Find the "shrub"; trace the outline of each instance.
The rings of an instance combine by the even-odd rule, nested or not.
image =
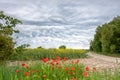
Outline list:
[[[60,47],[59,45],[59,49],[66,49],[66,46],[65,45],[61,45]]]

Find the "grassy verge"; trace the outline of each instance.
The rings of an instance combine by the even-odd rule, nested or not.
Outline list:
[[[98,54],[106,55],[107,56],[116,57],[120,58],[120,53],[111,53],[99,52],[95,52]]]
[[[56,56],[60,56],[62,58],[67,56],[69,60],[70,59],[79,58],[83,58],[87,57],[87,53],[86,55],[87,51],[88,50],[84,50],[72,49],[29,49],[25,50],[23,53],[17,54],[15,54],[11,55],[9,60],[41,60],[43,58],[48,57],[50,59],[54,58]]]
[[[60,57],[56,57],[55,59],[49,61],[49,59],[47,58],[45,58],[41,61],[43,62],[31,63],[27,63],[29,64],[23,63],[20,65],[16,66],[12,65],[14,66],[0,66],[0,80],[119,80],[120,78],[120,73],[119,75],[120,70],[119,68],[115,68],[117,69],[113,72],[107,71],[107,70],[102,72],[98,72],[96,68],[95,67],[91,68],[88,66],[84,66],[78,62],[80,61],[78,60],[73,60],[75,61],[71,60],[68,64],[67,59],[68,58],[63,58],[61,59]]]

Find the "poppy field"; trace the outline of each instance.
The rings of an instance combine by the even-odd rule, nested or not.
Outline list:
[[[105,70],[101,72],[98,71],[96,67],[94,67],[84,66],[80,61],[80,59],[76,59],[72,60],[74,59],[68,60],[70,59],[66,57],[62,58],[59,56],[57,56],[52,59],[47,58],[47,57],[42,59],[42,60],[37,62],[21,63],[20,65],[4,66],[0,66],[0,80],[119,80],[120,78],[119,70],[120,69],[116,68],[115,72],[112,72]]]

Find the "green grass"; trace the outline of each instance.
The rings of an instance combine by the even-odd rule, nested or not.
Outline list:
[[[88,66],[89,70],[85,69],[87,68],[81,64],[76,63],[76,60],[71,60],[70,62],[66,61],[63,59],[59,60],[55,59],[55,60],[44,63],[43,62],[39,62],[32,64],[34,63],[28,63],[24,65],[26,66],[19,65],[15,66],[17,65],[9,66],[0,66],[0,80],[119,80],[120,78],[120,68],[115,68],[117,69],[113,72],[105,70],[106,71],[101,72],[97,71],[98,70],[94,71],[93,70],[93,69],[89,67]],[[56,62],[57,60],[58,64],[55,63],[55,66],[51,65],[51,62]],[[86,77],[82,74],[85,72],[89,73],[88,74]],[[29,73],[28,74],[28,76],[25,76],[25,72]],[[16,72],[16,70],[20,70],[20,72]],[[63,61],[64,63],[64,64],[62,63]],[[28,68],[25,67],[28,66]],[[68,70],[65,69],[68,68]]]
[[[98,54],[109,56],[113,57],[117,57],[120,58],[120,53],[113,53],[101,52],[95,52]]]
[[[10,56],[9,60],[40,60],[45,57],[49,57],[47,58],[51,59],[55,56],[59,56],[63,58],[64,57],[66,56],[70,59],[79,58],[83,58],[87,57],[87,53],[86,55],[87,51],[87,50],[72,49],[28,49],[24,51],[22,52],[24,53],[18,54],[17,53]]]

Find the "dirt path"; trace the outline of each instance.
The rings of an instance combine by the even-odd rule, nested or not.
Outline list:
[[[96,67],[96,68],[101,70],[104,69],[114,70],[116,66],[118,66],[120,63],[120,58],[111,57],[98,54],[93,53],[91,52],[86,53],[88,54],[88,58],[82,59],[80,59],[82,63],[91,67]]]
[[[80,63],[84,63],[83,64],[90,67],[91,68],[95,67],[99,70],[107,69],[112,70],[114,70],[116,66],[120,65],[120,58],[111,57],[98,54],[93,53],[91,52],[86,53],[88,54],[88,58],[82,59],[80,59]],[[10,66],[15,65],[21,65],[21,63],[30,63],[41,62],[39,60],[37,61],[19,61],[9,62],[9,64]]]

